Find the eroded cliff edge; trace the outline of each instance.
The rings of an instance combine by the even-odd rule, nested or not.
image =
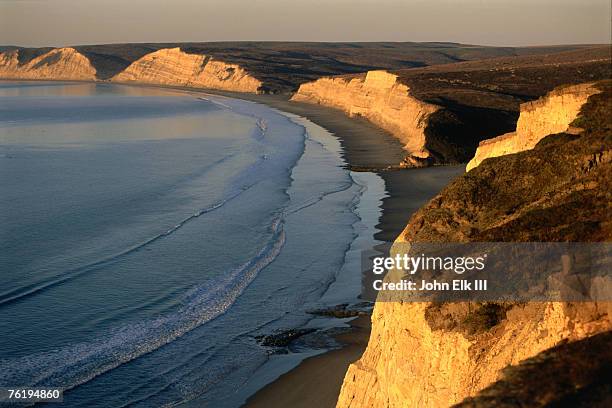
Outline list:
[[[370,71],[363,75],[356,77],[340,77],[322,78],[316,81],[302,84],[292,98],[293,101],[321,104],[339,109],[345,112],[350,116],[362,116],[394,135],[400,140],[408,154],[408,164],[417,165],[431,159],[433,154],[427,149],[425,130],[430,116],[440,108],[436,105],[425,103],[411,96],[407,86],[397,81],[397,75],[384,71]]]
[[[386,130],[403,143],[407,156],[401,165],[411,167],[435,164],[448,164],[465,163],[472,159],[479,142],[516,130],[520,105],[537,99],[561,85],[606,79],[610,77],[610,49],[592,48],[585,52],[566,52],[546,55],[497,58],[475,62],[467,62],[393,71],[369,71],[365,74],[326,77],[301,85],[292,100],[323,105],[339,109],[351,116],[361,116]]]
[[[521,105],[519,118],[515,132],[508,133],[495,138],[482,141],[477,149],[474,157],[467,165],[467,171],[478,166],[484,159],[520,152],[534,148],[539,141],[548,135],[564,132],[579,132],[579,129],[568,129],[579,113],[582,107],[587,101],[590,96],[601,91],[595,87],[593,83],[587,83],[555,89],[543,97],[533,102],[529,102]]]
[[[163,49],[147,54],[134,62],[123,71],[111,78],[112,82],[131,82],[151,84],[180,86],[196,88],[206,88],[230,91],[253,93],[258,93],[262,85],[261,81],[255,78],[239,65],[231,64],[216,60],[210,56],[199,54],[189,54],[178,48]]]
[[[113,82],[126,82],[159,85],[181,86],[195,88],[205,88],[236,92],[259,93],[262,83],[239,65],[224,62],[207,55],[187,53],[178,48],[166,48],[147,53],[123,68],[125,61],[109,61],[109,57],[104,58],[91,54],[86,55],[73,48],[44,49],[28,52],[18,49],[8,50],[0,53],[0,78],[9,79],[48,80],[109,80]],[[119,72],[108,78],[108,72],[117,71],[120,66]],[[102,68],[99,72],[94,66],[94,60]]]
[[[59,48],[51,50],[26,61],[20,59],[21,55],[19,50],[11,50],[0,53],[0,78],[13,79],[38,79],[75,80],[96,80],[96,70],[88,59],[74,48]]]
[[[514,304],[510,303],[425,303],[377,302],[372,318],[372,332],[368,346],[362,358],[348,368],[337,407],[447,407],[461,402],[501,379],[503,369],[563,344],[578,344],[600,333],[610,333],[610,303],[587,303],[549,302]],[[595,85],[604,91],[590,97],[575,124],[584,129],[579,135],[562,133],[545,137],[531,150],[486,160],[476,168],[453,182],[413,216],[398,241],[403,242],[492,242],[609,241],[612,237],[612,125],[609,120],[612,86],[608,82]],[[565,381],[567,376],[548,376],[527,393],[516,393],[516,406],[542,406],[569,398],[594,384],[578,381],[546,387],[542,382]],[[486,401],[499,402],[508,388],[502,384],[486,390],[487,395],[470,400],[469,406],[493,406]],[[610,367],[609,354],[600,353],[597,361],[580,365],[581,370],[600,370],[604,359],[604,366]],[[564,370],[572,369],[572,359],[565,355],[556,368]],[[517,382],[536,381],[532,376]],[[529,370],[522,370],[520,375],[529,375]]]

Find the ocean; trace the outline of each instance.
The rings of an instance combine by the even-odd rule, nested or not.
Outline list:
[[[331,321],[306,313],[310,309],[355,301],[360,289],[359,258],[361,249],[371,248],[385,183],[373,173],[353,173],[345,168],[339,141],[326,130],[305,119],[252,102],[188,91],[103,84],[32,82],[0,82],[0,94],[0,382],[1,386],[65,388],[63,407],[240,406],[253,392],[307,357],[334,346],[332,341],[322,347],[298,346],[281,355],[259,344],[256,336],[298,327],[326,327]]]

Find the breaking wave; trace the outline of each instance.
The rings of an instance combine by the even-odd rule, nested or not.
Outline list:
[[[108,371],[172,342],[186,333],[217,317],[225,312],[256,277],[259,272],[272,262],[279,255],[285,242],[284,222],[282,216],[278,216],[270,227],[271,236],[267,243],[247,262],[210,282],[201,285],[192,289],[183,300],[183,304],[176,312],[141,322],[127,324],[112,331],[108,335],[93,342],[83,343],[62,348],[49,352],[26,356],[13,360],[0,360],[0,384],[18,384],[31,387],[48,386],[60,386],[66,390],[86,382]]]

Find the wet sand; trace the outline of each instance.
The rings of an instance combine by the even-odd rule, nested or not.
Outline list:
[[[318,407],[322,408],[335,406],[347,367],[361,356],[368,342],[370,330],[370,316],[360,316],[351,322],[352,331],[336,336],[337,340],[344,344],[343,348],[304,360],[298,367],[281,376],[277,380],[265,387],[248,400],[244,407],[259,408],[307,408]]]
[[[452,179],[464,172],[465,165],[416,169],[384,170],[389,166],[397,165],[406,154],[398,140],[383,130],[362,119],[349,118],[341,111],[310,104],[290,102],[284,96],[250,95],[223,93],[228,96],[256,101],[292,113],[305,117],[330,131],[338,137],[344,150],[344,157],[351,168],[367,168],[375,172],[383,178],[388,196],[383,199],[381,220],[377,227],[380,231],[376,235],[377,240],[392,242],[401,233],[412,213],[429,201]],[[295,368],[260,390],[246,402],[245,407],[272,407],[317,408],[335,407],[342,383],[348,366],[360,358],[367,345],[370,331],[370,316],[362,316],[352,321],[353,330],[337,337],[344,347],[305,360]]]
[[[383,200],[381,220],[377,227],[380,231],[374,238],[392,243],[404,228],[412,213],[429,201],[453,178],[464,173],[465,165],[395,170],[386,170],[390,166],[396,166],[403,160],[407,153],[403,150],[400,142],[390,134],[362,118],[350,118],[342,111],[318,105],[289,101],[287,96],[279,95],[254,95],[215,91],[210,93],[259,102],[283,111],[300,115],[323,127],[338,137],[343,148],[345,160],[351,168],[365,168],[378,174],[384,180],[388,196]]]
[[[383,178],[388,196],[382,201],[382,213],[375,238],[381,241],[392,242],[402,231],[412,213],[432,198],[453,178],[463,173],[465,166],[454,166],[416,169],[388,170],[388,166],[395,166],[402,161],[406,154],[399,141],[387,132],[360,118],[350,118],[341,111],[317,105],[289,101],[286,95],[258,95],[170,86],[157,86],[149,84],[130,84],[130,86],[156,87],[175,89],[201,94],[202,92],[262,103],[277,109],[302,116],[323,127],[338,137],[344,150],[343,157],[351,169],[368,169]],[[257,392],[247,400],[245,407],[271,407],[318,408],[335,407],[342,383],[348,366],[360,358],[367,345],[370,333],[370,315],[357,317],[351,324],[352,330],[335,337],[345,347],[303,360],[295,369],[284,374]]]
[[[413,169],[388,170],[388,166],[396,166],[407,156],[400,142],[390,134],[361,118],[350,118],[342,111],[317,105],[289,101],[288,95],[259,95],[213,90],[204,90],[181,87],[168,87],[198,93],[202,92],[262,103],[277,109],[302,116],[323,127],[338,137],[343,148],[343,157],[350,168],[367,169],[378,174],[384,180],[387,196],[382,201],[382,213],[375,239],[392,243],[405,227],[412,213],[425,204],[454,178],[465,172],[465,165]],[[295,369],[284,374],[257,392],[246,401],[245,407],[267,407],[320,408],[335,407],[344,376],[349,365],[360,358],[367,345],[370,332],[370,316],[364,316],[353,320],[353,330],[336,337],[345,347],[303,360]]]
[[[389,133],[362,118],[350,118],[340,110],[309,103],[289,101],[289,95],[263,95],[206,89],[198,89],[186,87],[131,83],[125,86],[146,87],[156,87],[170,89],[177,89],[198,94],[205,93],[261,103],[280,110],[302,116],[323,127],[338,138],[343,148],[343,156],[349,167],[359,169],[368,169],[383,178],[388,196],[383,199],[381,220],[377,227],[380,231],[374,237],[380,241],[393,242],[402,231],[412,213],[429,201],[451,180],[465,171],[465,164],[461,165],[411,169],[388,170],[388,166],[397,166],[405,157],[407,152],[403,150],[401,142]]]

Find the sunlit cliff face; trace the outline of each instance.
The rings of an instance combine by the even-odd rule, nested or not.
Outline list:
[[[163,49],[146,55],[133,63],[122,72],[114,76],[111,80],[118,82],[128,82],[132,81],[168,85],[175,85],[218,89],[245,92],[257,93],[262,84],[248,73],[241,67],[235,64],[229,64],[215,60],[206,55],[188,54],[177,48]]]
[[[304,102],[317,103],[341,109],[351,116],[360,116],[365,118],[389,132],[400,140],[409,155],[419,158],[427,158],[430,154],[426,147],[426,140],[425,131],[428,117],[440,108],[436,105],[425,103],[409,95],[409,90],[407,86],[398,82],[396,75],[383,71],[369,71],[364,78],[322,78],[316,81],[302,84],[291,100]]]
[[[529,150],[485,161],[472,171],[456,179],[437,196],[414,214],[396,242],[483,242],[520,241],[533,242],[556,241],[562,242],[609,241],[611,235],[608,199],[612,171],[608,113],[610,88],[598,83],[558,88],[539,100],[525,105],[515,137],[524,136],[528,142],[516,147]],[[379,302],[374,307],[370,341],[362,358],[350,366],[345,377],[337,407],[448,407],[460,402],[500,379],[503,369],[558,345],[582,340],[611,330],[612,302],[498,302],[481,304],[462,302],[437,303],[413,302]],[[532,148],[533,139],[542,139],[541,132],[560,132],[579,113],[579,123],[587,129],[578,136],[560,135]],[[576,391],[563,382],[554,384],[555,378],[538,378],[535,384],[569,392]],[[544,391],[542,406],[558,397],[554,392]],[[492,319],[487,307],[501,310]],[[576,367],[570,358],[565,369],[570,371]]]
[[[115,82],[135,82],[165,85],[184,86],[198,88],[207,88],[241,92],[258,93],[262,83],[238,65],[225,63],[205,55],[185,53],[178,48],[172,49],[163,49],[150,53],[135,61],[124,70],[110,79]],[[14,79],[90,80],[96,80],[102,73],[98,73],[86,56],[80,53],[73,48],[61,48],[52,50],[39,56],[24,64],[19,64],[19,50],[13,50],[0,53],[0,77]]]
[[[25,79],[47,79],[70,80],[94,80],[96,77],[96,70],[87,58],[78,52],[73,48],[58,48],[39,56],[33,59],[24,65],[19,65],[18,50],[4,52],[0,53],[0,77],[6,78]]]
[[[491,139],[481,142],[474,157],[467,165],[467,171],[476,167],[486,158],[515,153],[533,148],[543,138],[548,135],[567,131],[571,123],[575,120],[584,104],[591,95],[601,92],[591,84],[582,84],[574,86],[565,87],[553,91],[536,101],[522,104],[516,131]]]

